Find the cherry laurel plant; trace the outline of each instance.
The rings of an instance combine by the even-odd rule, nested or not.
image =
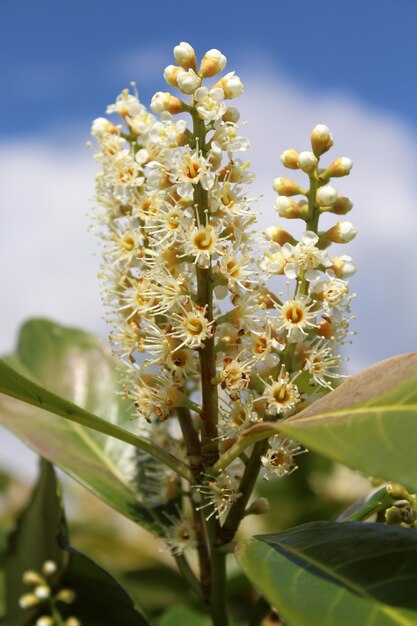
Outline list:
[[[173,468],[152,462],[142,476],[141,488],[152,507],[176,500],[174,513],[159,520],[164,540],[196,588],[212,605],[215,624],[224,624],[225,547],[232,542],[244,516],[263,512],[268,504],[263,498],[249,503],[257,478],[282,479],[297,469],[296,457],[304,451],[297,442],[281,434],[260,441],[244,452],[236,443],[244,432],[262,432],[262,422],[284,420],[332,389],[342,374],[338,346],[347,340],[351,318],[348,277],[356,270],[350,255],[331,256],[331,243],[346,244],[357,235],[350,221],[340,221],[324,232],[318,229],[323,212],[342,217],[352,209],[352,200],[337,193],[330,180],[348,175],[353,163],[346,156],[322,163],[322,157],[334,146],[330,128],[320,123],[311,132],[311,150],[285,150],[280,158],[285,167],[306,173],[305,187],[284,176],[274,180],[275,208],[281,218],[302,220],[306,230],[299,240],[274,222],[261,235],[257,230],[249,189],[254,178],[247,161],[239,156],[249,148],[249,141],[240,134],[239,110],[231,103],[243,93],[243,84],[234,71],[223,74],[227,58],[216,49],[209,50],[198,64],[193,48],[184,41],[174,48],[175,64],[164,69],[165,81],[178,92],[158,92],[152,97],[150,113],[139,100],[135,87],[123,91],[106,111],[119,119],[97,118],[91,132],[99,147],[94,157],[101,167],[96,177],[96,225],[103,247],[102,281],[104,301],[111,311],[111,344],[119,358],[124,395],[134,403],[138,433],[162,447],[189,466],[191,480],[184,480]],[[198,580],[194,580],[186,555],[195,550],[199,558]],[[282,291],[273,292],[270,279],[283,277]]]

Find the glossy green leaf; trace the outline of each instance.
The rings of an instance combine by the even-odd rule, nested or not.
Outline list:
[[[417,485],[416,443],[417,439],[417,352],[391,358],[375,365],[353,377],[335,390],[283,424],[281,430],[312,449],[354,468],[380,478],[397,481],[415,489]]]
[[[93,561],[70,546],[61,499],[61,491],[52,466],[47,461],[42,461],[40,477],[31,500],[19,520],[15,531],[10,539],[5,562],[6,584],[6,626],[31,626],[40,614],[49,614],[49,603],[45,602],[38,607],[29,611],[19,608],[19,599],[21,595],[30,591],[32,588],[22,582],[22,575],[28,569],[40,572],[42,564],[47,560],[53,560],[58,566],[57,572],[48,581],[54,594],[61,588],[72,589],[76,595],[76,601],[69,606],[58,604],[62,619],[73,615],[89,626],[147,626],[147,622],[137,610],[129,596],[112,577]]]
[[[0,361],[0,391],[10,396],[0,394],[0,421],[34,450],[61,468],[111,506],[134,521],[158,533],[159,527],[155,519],[155,512],[142,502],[134,481],[126,476],[126,467],[133,464],[135,452],[131,446],[144,446],[146,451],[154,452],[152,444],[126,429],[132,424],[127,405],[116,393],[114,364],[110,354],[101,341],[82,331],[64,328],[46,320],[33,320],[23,326],[17,351],[8,361],[14,369]],[[61,393],[66,399],[55,394]],[[38,385],[42,383],[48,390]]]
[[[351,523],[313,522],[279,534],[258,536],[240,544],[237,549],[237,558],[244,571],[253,583],[290,626],[415,626],[417,622],[417,596],[415,592],[417,584],[417,534],[414,530],[371,523]]]

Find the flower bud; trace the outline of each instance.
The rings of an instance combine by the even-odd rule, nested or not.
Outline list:
[[[56,600],[67,604],[70,604],[74,602],[76,598],[76,595],[74,591],[70,589],[61,589],[56,596]]]
[[[103,117],[99,117],[94,120],[92,124],[91,132],[93,136],[99,139],[106,133],[116,133],[117,129],[115,125],[109,120]]]
[[[179,45],[175,46],[173,51],[174,57],[176,61],[182,68],[186,69],[192,69],[196,70],[196,58],[194,50],[190,44],[186,42],[181,42]]]
[[[64,626],[82,626],[81,622],[75,617],[71,616],[66,619],[64,623]]]
[[[42,569],[42,573],[46,576],[51,576],[57,572],[57,565],[54,561],[50,560],[43,562]]]
[[[321,179],[328,179],[332,177],[340,177],[345,176],[349,174],[353,164],[351,159],[347,157],[340,157],[333,161],[330,165],[320,176]]]
[[[396,525],[401,524],[402,520],[401,515],[401,511],[395,506],[393,506],[385,510],[385,519],[386,523],[392,525]]]
[[[226,122],[231,122],[236,123],[239,121],[240,117],[240,112],[234,107],[228,107],[222,117],[222,120]]]
[[[298,164],[302,171],[309,174],[313,172],[317,165],[318,161],[316,157],[313,152],[307,151],[302,151],[298,156]]]
[[[35,626],[54,626],[55,622],[53,618],[45,615],[38,618],[35,624]]]
[[[334,243],[347,243],[354,239],[357,233],[357,230],[350,221],[345,221],[343,222],[339,222],[334,226],[330,229],[326,233],[328,240]]]
[[[39,585],[34,589],[34,593],[36,597],[40,600],[45,600],[49,598],[51,594],[51,590],[49,586],[47,585],[41,584],[43,585]]]
[[[22,578],[22,580],[25,585],[31,585],[35,586],[36,585],[43,584],[45,580],[41,577],[39,573],[33,570],[27,570],[23,573]]]
[[[201,78],[195,73],[193,69],[188,70],[188,71],[181,69],[177,76],[177,83],[179,88],[183,93],[188,94],[192,94],[200,86],[201,82]]]
[[[322,337],[329,340],[333,338],[334,336],[334,328],[330,321],[326,319],[323,319],[319,324],[317,334]]]
[[[172,114],[175,114],[181,112],[183,107],[181,100],[180,100],[168,92],[156,92],[152,98],[151,102],[150,107],[155,113],[159,114],[166,111]]]
[[[202,78],[211,77],[221,72],[225,68],[227,61],[226,57],[217,49],[210,49],[204,56],[201,62],[200,67],[199,74]]]
[[[351,199],[347,197],[342,196],[338,196],[338,197],[331,207],[331,212],[338,215],[344,215],[348,213],[353,207],[353,203]]]
[[[299,194],[304,193],[304,191],[296,182],[290,179],[282,177],[277,177],[273,182],[273,189],[278,193],[283,196],[291,196]]]
[[[281,160],[284,166],[290,169],[299,169],[298,159],[299,155],[297,151],[293,148],[284,151],[281,155]]]
[[[296,242],[292,235],[283,229],[277,226],[270,226],[264,230],[264,234],[267,239],[276,243],[282,246],[283,245],[288,242],[292,244]]]
[[[314,154],[318,157],[322,154],[329,150],[333,145],[333,139],[329,129],[326,125],[319,124],[316,125],[311,134],[311,143]]]
[[[239,76],[236,75],[234,71],[230,72],[223,77],[215,84],[213,88],[221,88],[223,91],[226,99],[232,99],[240,96],[243,92],[244,88]]]
[[[179,72],[183,71],[183,68],[173,65],[168,65],[163,72],[164,78],[169,85],[173,87],[178,87],[177,78]]]
[[[28,593],[23,595],[19,598],[19,604],[20,608],[24,609],[28,609],[36,606],[39,605],[39,599],[32,593]]]
[[[408,492],[405,487],[397,483],[389,483],[386,487],[386,491],[388,495],[394,499],[407,499],[409,496]]]
[[[338,195],[336,190],[332,186],[328,185],[324,185],[317,190],[316,195],[316,202],[318,206],[323,207],[332,206],[337,199]]]
[[[301,201],[298,203],[291,198],[284,196],[279,196],[275,202],[275,208],[280,216],[281,217],[289,219],[306,219],[308,215],[308,203]]]
[[[346,255],[342,255],[341,257],[333,257],[333,263],[330,267],[334,272],[337,278],[347,278],[351,276],[355,273],[356,269],[353,260],[350,256]]]
[[[266,513],[270,508],[268,500],[264,497],[261,497],[252,502],[250,506],[245,510],[245,515],[254,514],[260,515]]]

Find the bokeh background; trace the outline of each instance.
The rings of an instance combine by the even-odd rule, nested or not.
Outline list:
[[[118,4],[104,0],[0,0],[0,181],[0,239],[1,261],[0,354],[12,351],[20,324],[29,317],[41,316],[107,336],[96,277],[99,265],[94,237],[88,230],[95,166],[91,151],[85,147],[91,120],[104,114],[105,108],[130,81],[136,81],[142,102],[148,103],[154,91],[166,89],[161,72],[172,60],[172,47],[182,40],[190,42],[200,57],[208,48],[217,47],[229,58],[228,69],[237,71],[246,86],[245,94],[237,104],[248,123],[244,130],[253,143],[248,156],[258,177],[253,187],[262,226],[276,222],[271,181],[284,172],[278,157],[284,148],[309,149],[309,133],[316,123],[327,123],[335,138],[334,156],[350,156],[355,163],[350,177],[338,180],[337,188],[355,201],[351,219],[360,230],[357,239],[344,250],[355,258],[359,271],[351,283],[358,296],[354,304],[356,338],[349,348],[351,373],[383,358],[416,349],[417,291],[417,80],[417,0],[321,0],[258,0],[254,2],[201,2],[125,0]],[[34,457],[2,429],[0,433],[0,464],[23,476],[33,475]]]

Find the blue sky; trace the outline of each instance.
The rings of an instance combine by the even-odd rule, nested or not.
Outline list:
[[[160,0],[156,2],[126,0],[120,6],[106,0],[0,0],[0,45],[2,98],[0,105],[3,123],[0,135],[17,135],[39,132],[66,121],[86,122],[112,98],[115,90],[122,87],[127,77],[119,65],[136,50],[158,48],[169,58],[172,47],[180,40],[190,41],[200,53],[211,47],[218,47],[234,60],[237,68],[250,58],[255,65],[257,57],[268,59],[269,63],[310,90],[329,90],[348,91],[372,105],[402,116],[417,128],[417,85],[415,67],[417,56],[417,3],[413,0],[325,0],[318,3],[312,0],[260,0],[240,3],[209,0],[205,3]],[[137,80],[146,101],[158,84],[157,80],[150,80],[148,71],[138,63],[129,79]]]

